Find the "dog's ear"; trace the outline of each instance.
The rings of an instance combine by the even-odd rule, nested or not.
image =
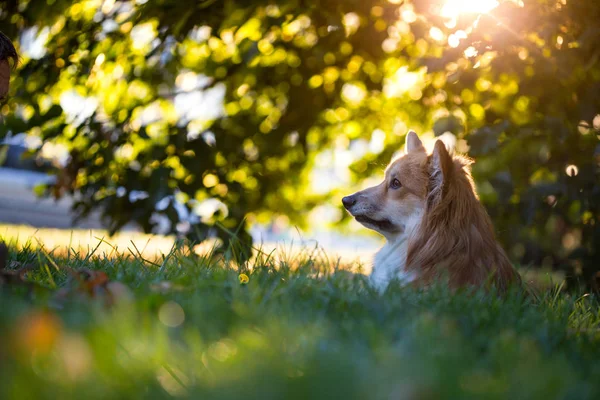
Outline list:
[[[437,140],[434,147],[431,160],[431,178],[433,187],[437,189],[441,189],[443,194],[445,188],[452,176],[453,170],[453,162],[452,158],[448,152],[445,145],[441,140]]]
[[[421,141],[413,130],[410,130],[407,135],[406,138],[406,152],[409,153],[415,151],[415,150],[424,149],[423,145]]]

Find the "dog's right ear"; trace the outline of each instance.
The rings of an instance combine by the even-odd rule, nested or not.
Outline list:
[[[441,140],[437,140],[431,157],[431,177],[433,184],[433,189],[441,189],[440,193],[444,193],[447,187],[448,183],[452,176],[453,170],[453,162],[452,158],[448,152],[445,145]]]
[[[423,145],[421,141],[413,130],[410,130],[407,135],[406,138],[406,152],[409,153],[415,151],[415,150],[424,149]]]

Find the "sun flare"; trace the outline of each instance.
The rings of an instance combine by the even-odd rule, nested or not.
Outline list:
[[[482,14],[490,11],[499,5],[498,0],[447,0],[441,10],[441,16],[449,18],[455,18],[462,14]]]

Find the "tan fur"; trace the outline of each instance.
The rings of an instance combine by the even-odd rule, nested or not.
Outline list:
[[[505,253],[496,241],[491,220],[478,199],[470,172],[471,159],[460,156],[451,156],[441,141],[437,141],[433,153],[428,155],[415,133],[411,131],[407,138],[407,154],[393,161],[387,169],[384,180],[381,184],[345,198],[344,204],[350,213],[366,226],[383,234],[388,241],[381,253],[399,259],[380,261],[376,256],[375,273],[382,263],[381,268],[398,269],[397,276],[405,276],[416,285],[426,285],[445,276],[451,289],[466,286],[482,287],[490,284],[504,292],[512,282],[520,282],[519,275],[514,269]],[[398,179],[402,187],[394,188],[392,184],[394,179]]]

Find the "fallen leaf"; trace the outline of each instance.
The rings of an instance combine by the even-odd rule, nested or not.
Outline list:
[[[104,299],[106,305],[110,306],[118,302],[133,299],[133,295],[130,289],[125,285],[119,282],[111,282],[107,274],[103,271],[93,270],[85,268],[79,269],[75,269],[65,266],[61,266],[51,261],[54,266],[59,270],[66,271],[70,276],[70,278],[65,286],[59,289],[54,292],[54,300],[62,301],[73,296],[79,296]],[[14,269],[7,269],[8,259],[8,248],[4,243],[0,243],[0,288],[4,285],[18,285],[27,287],[30,291],[35,288],[46,288],[36,283],[26,280],[26,272],[39,268],[34,265],[28,265],[22,266],[20,263],[14,262],[9,266]]]
[[[36,268],[34,265],[27,265],[23,266],[19,263],[15,262],[11,263],[11,268],[18,268],[16,269],[7,269],[8,263],[8,248],[5,243],[0,243],[0,287],[7,285],[15,285],[24,286],[31,290],[36,287],[43,287],[32,282],[26,281],[25,276],[27,272]]]
[[[56,298],[59,300],[64,300],[69,297],[76,296],[81,296],[95,298],[104,300],[106,306],[111,306],[120,301],[129,301],[133,299],[133,295],[130,289],[125,285],[119,282],[111,282],[105,272],[83,268],[84,269],[74,269],[67,267],[61,267],[70,273],[71,277],[67,285],[56,292]]]

